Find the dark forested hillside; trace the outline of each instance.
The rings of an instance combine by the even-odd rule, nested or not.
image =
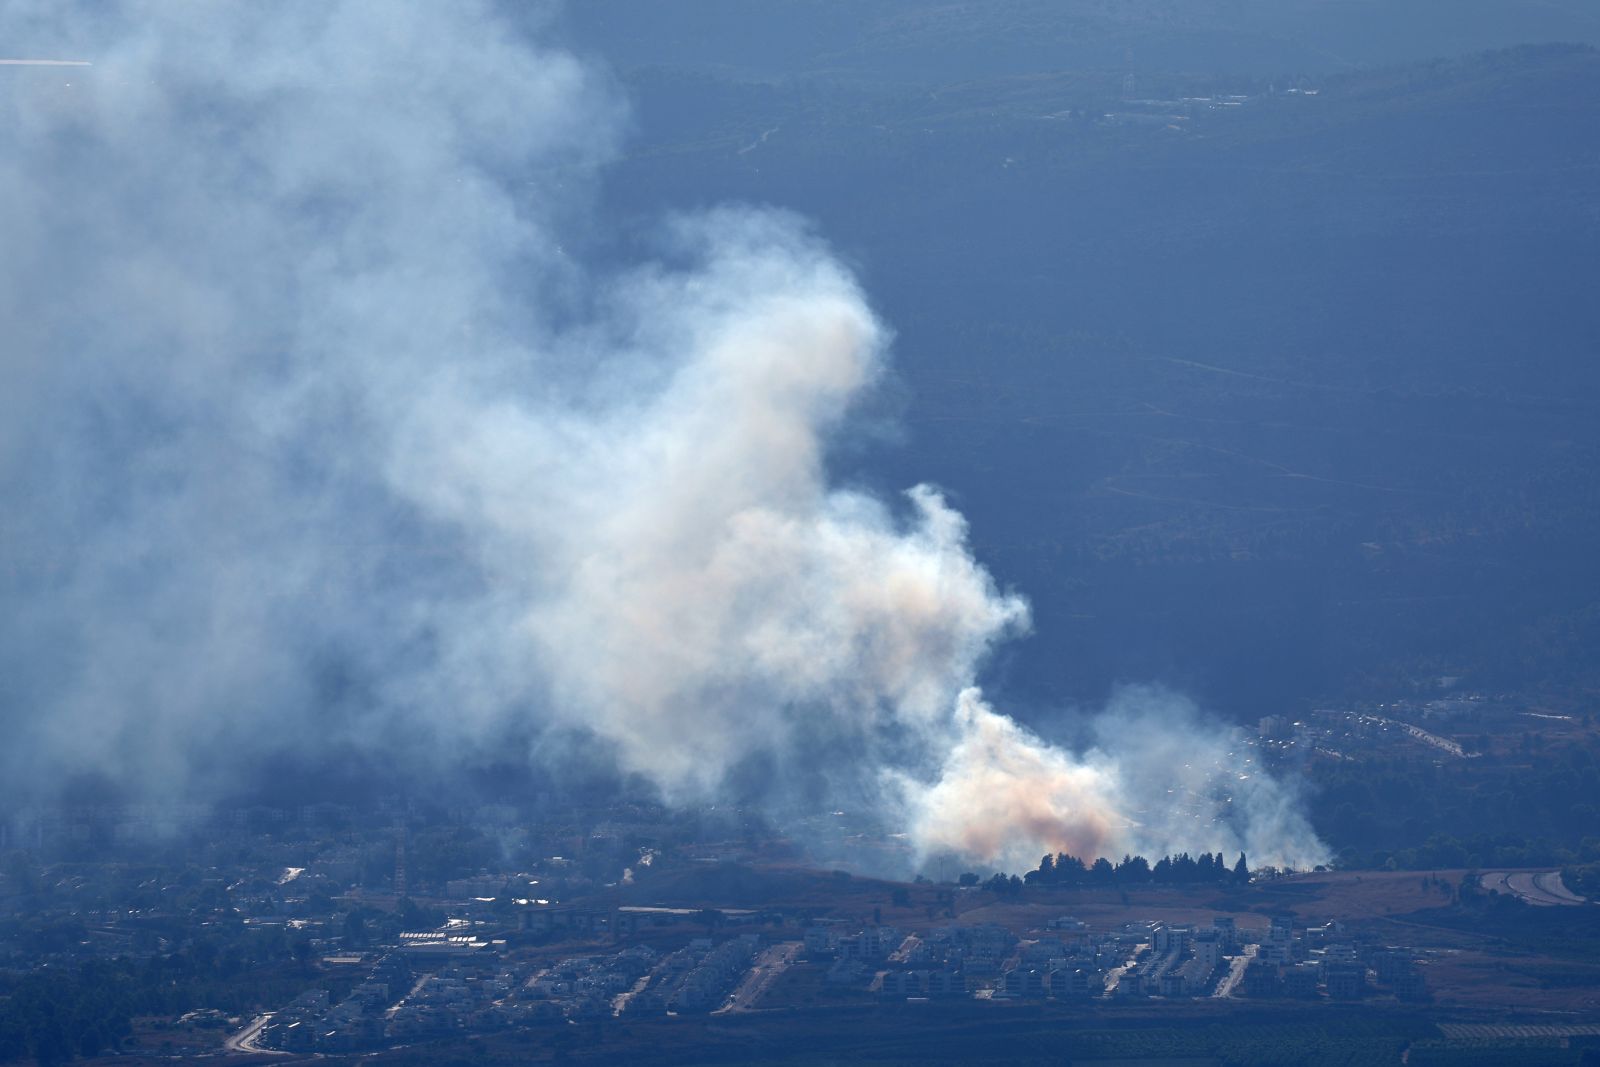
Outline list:
[[[982,558],[1035,602],[1036,637],[1002,665],[1012,693],[1049,702],[1095,698],[1116,680],[1165,680],[1242,715],[1328,693],[1381,690],[1427,674],[1454,673],[1484,685],[1594,682],[1585,649],[1600,635],[1600,481],[1600,256],[1600,142],[1600,55],[1585,45],[1520,46],[1460,58],[1281,78],[1244,69],[1156,73],[1060,66],[1005,78],[913,85],[818,76],[752,82],[691,61],[623,69],[637,104],[637,134],[602,195],[645,234],[660,210],[744,199],[802,211],[857,265],[875,302],[894,327],[902,439],[840,456],[852,475],[888,489],[930,479],[949,489],[970,518]],[[622,0],[585,9],[584,20],[623,10]],[[833,32],[819,15],[805,33]]]

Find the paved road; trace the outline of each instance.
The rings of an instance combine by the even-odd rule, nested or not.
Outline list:
[[[722,1014],[750,1011],[778,977],[787,969],[802,946],[802,942],[784,942],[768,948],[759,956],[726,1004],[716,1010],[711,1014]]]
[[[1229,973],[1220,980],[1213,996],[1217,998],[1225,998],[1230,997],[1236,987],[1242,979],[1244,972],[1249,963],[1254,959],[1258,946],[1254,944],[1245,945],[1243,953],[1234,957],[1231,962]]]
[[[1587,899],[1572,892],[1566,887],[1559,871],[1554,871],[1534,875],[1535,886],[1540,890],[1568,904],[1580,904],[1587,903]]]
[[[277,1050],[260,1048],[256,1043],[262,1031],[272,1018],[273,1013],[266,1013],[258,1016],[240,1032],[225,1040],[224,1048],[227,1053],[252,1054],[288,1055],[290,1054]]]
[[[401,998],[385,1010],[385,1020],[393,1019],[407,999],[417,996],[428,979],[433,976],[431,972],[423,972],[417,979],[406,995]]]
[[[1141,944],[1135,948],[1134,956],[1121,965],[1112,969],[1107,973],[1105,991],[1107,995],[1114,995],[1118,985],[1125,974],[1134,969],[1144,960],[1150,950],[1149,944]]]
[[[1483,890],[1515,895],[1531,905],[1544,907],[1581,905],[1587,902],[1566,888],[1558,871],[1537,872],[1517,871],[1497,871],[1484,873],[1479,877]]]
[[[1411,724],[1400,721],[1380,718],[1375,721],[1400,729],[1414,739],[1458,758],[1470,758],[1459,743],[1431,733]]]
[[[633,998],[644,991],[655,977],[655,970],[654,969],[639,978],[630,989],[614,997],[612,1003],[613,1016],[620,1016],[628,1010],[627,1005]]]

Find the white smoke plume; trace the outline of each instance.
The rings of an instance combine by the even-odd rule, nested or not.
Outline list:
[[[0,580],[0,715],[9,738],[0,766],[8,782],[37,790],[89,771],[140,789],[215,792],[245,760],[342,743],[438,763],[523,743],[551,725],[582,731],[675,802],[714,798],[740,778],[759,780],[773,807],[849,795],[906,825],[921,857],[950,852],[980,864],[1033,864],[1042,853],[1247,847],[1256,861],[1312,862],[1321,848],[1286,795],[1227,752],[1226,739],[1175,698],[1133,690],[1101,719],[1101,742],[1084,757],[1053,747],[985,705],[971,686],[992,646],[1028,627],[1025,602],[1000,590],[967,550],[965,521],[930,487],[889,503],[830,483],[826,454],[883,373],[888,337],[851,276],[798,219],[733,207],[670,223],[658,262],[625,270],[593,268],[590,188],[626,127],[626,110],[602,71],[534,42],[482,4],[75,5],[24,0],[0,5],[0,22],[27,54],[83,56],[92,68],[8,71],[0,86],[0,360],[0,530],[7,568]]]
[[[1182,850],[1246,852],[1259,863],[1305,869],[1328,858],[1291,790],[1262,770],[1245,747],[1178,695],[1149,686],[1124,688],[1093,721],[1095,742],[1088,752],[1074,755],[1051,745],[986,705],[975,688],[961,693],[956,711],[954,740],[937,781],[927,788],[907,783],[914,838],[925,852],[979,858],[1008,870],[1032,867],[1044,853],[1066,852],[1087,859],[1135,854],[1157,857]]]

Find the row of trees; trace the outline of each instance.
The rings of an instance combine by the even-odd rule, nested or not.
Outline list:
[[[1038,868],[1021,877],[997,873],[981,883],[984,889],[1004,895],[1018,893],[1026,886],[1120,886],[1144,884],[1180,885],[1240,885],[1248,883],[1250,874],[1247,858],[1243,852],[1230,868],[1222,853],[1201,852],[1197,858],[1186,852],[1161,857],[1152,865],[1144,856],[1125,856],[1116,864],[1102,856],[1090,863],[1064,852],[1056,855],[1044,855]],[[962,885],[980,885],[977,874],[961,875]]]
[[[1159,858],[1153,865],[1142,856],[1125,856],[1120,863],[1113,864],[1103,856],[1088,864],[1081,859],[1066,853],[1044,856],[1038,868],[1023,877],[1027,884],[1050,885],[1121,885],[1150,883],[1180,885],[1203,884],[1243,884],[1248,882],[1250,875],[1247,857],[1242,853],[1230,868],[1222,853],[1201,852],[1197,858],[1184,852]]]

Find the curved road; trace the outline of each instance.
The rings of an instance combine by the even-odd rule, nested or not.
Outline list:
[[[1559,871],[1554,871],[1534,875],[1534,884],[1537,889],[1568,904],[1582,904],[1587,902],[1586,898],[1579,896],[1571,891],[1566,887]]]
[[[255,1044],[262,1031],[274,1015],[270,1012],[256,1016],[245,1028],[225,1041],[224,1048],[227,1053],[244,1054],[291,1055],[279,1050],[262,1048]]]
[[[1588,901],[1566,889],[1559,870],[1540,872],[1518,871],[1504,871],[1486,872],[1480,876],[1480,884],[1484,890],[1513,895],[1532,905],[1541,907],[1582,905]]]

